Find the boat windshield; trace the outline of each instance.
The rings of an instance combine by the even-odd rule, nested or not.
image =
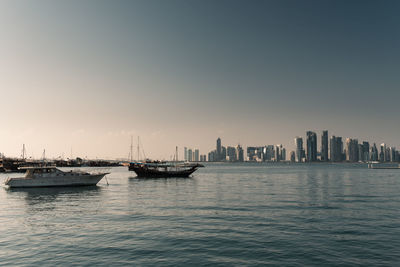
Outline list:
[[[47,173],[53,173],[57,172],[57,169],[53,168],[34,168],[30,169],[27,169],[26,173],[26,177],[30,177],[34,175],[39,175]]]

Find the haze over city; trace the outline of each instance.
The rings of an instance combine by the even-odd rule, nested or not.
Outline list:
[[[0,83],[3,125],[0,130],[0,152],[10,156],[21,155],[22,144],[26,144],[28,155],[39,158],[45,148],[48,157],[68,156],[119,158],[128,157],[131,136],[140,137],[147,156],[156,159],[168,159],[175,151],[175,146],[198,148],[204,154],[215,148],[216,137],[221,137],[224,144],[250,146],[255,145],[282,144],[290,150],[294,150],[294,136],[304,136],[307,130],[314,130],[319,134],[326,129],[330,135],[357,138],[361,141],[382,142],[400,148],[398,115],[400,94],[399,85],[400,5],[397,1],[230,1],[0,1],[0,23],[2,31],[0,46]]]

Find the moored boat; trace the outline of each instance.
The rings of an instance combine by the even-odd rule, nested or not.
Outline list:
[[[73,171],[65,172],[53,166],[48,166],[44,167],[28,167],[20,168],[26,170],[25,176],[16,178],[9,178],[5,181],[5,185],[9,186],[11,188],[38,187],[55,187],[82,186],[93,186],[97,184],[107,173],[91,173],[79,171]]]
[[[203,165],[196,163],[190,164],[192,163],[182,163],[178,164],[162,162],[131,162],[129,166],[129,170],[135,172],[138,177],[156,178],[179,177],[189,177],[193,173],[200,167],[204,167]]]

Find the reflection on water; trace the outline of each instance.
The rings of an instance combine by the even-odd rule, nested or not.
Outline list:
[[[6,191],[10,194],[15,194],[17,198],[25,200],[28,205],[44,205],[55,201],[61,196],[63,200],[70,199],[76,199],[80,197],[88,198],[87,197],[101,192],[101,187],[95,186],[85,186],[81,187],[54,187],[32,188],[7,188]]]

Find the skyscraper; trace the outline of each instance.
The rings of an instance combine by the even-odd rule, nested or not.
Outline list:
[[[297,162],[302,162],[302,158],[304,153],[303,150],[303,139],[301,137],[297,137],[295,138],[296,152],[296,156]]]
[[[317,137],[316,133],[311,131],[307,131],[306,136],[307,134],[307,161],[310,162],[315,162],[317,159]]]
[[[337,161],[335,153],[336,149],[336,138],[335,136],[331,136],[330,141],[330,159],[332,162],[336,162]]]
[[[326,130],[324,131],[323,131],[321,139],[321,161],[328,161],[328,131]]]
[[[390,160],[391,162],[395,162],[396,160],[396,148],[394,147],[390,147],[389,149],[390,153],[389,151],[390,156]]]
[[[245,161],[244,160],[244,151],[240,144],[237,146],[238,161],[241,162]]]
[[[362,144],[363,150],[362,157],[363,158],[359,159],[365,162],[368,162],[370,159],[370,155],[369,150],[370,152],[370,147],[369,142],[365,141],[363,141],[363,146]]]
[[[280,161],[280,156],[281,158],[280,153],[280,145],[276,145],[275,150],[275,161],[278,162]]]
[[[387,144],[383,143],[382,142],[381,147],[379,155],[379,161],[384,162],[386,162],[387,161],[386,156],[386,145]]]
[[[235,147],[228,146],[227,149],[227,155],[228,159],[230,162],[234,162],[237,161],[237,151]]]
[[[219,162],[220,161],[226,161],[227,151],[226,152],[226,147],[224,146],[222,146],[221,150],[221,154]]]
[[[263,161],[272,161],[272,160],[274,157],[274,146],[272,145],[267,145],[269,146],[264,146],[263,151]]]
[[[188,149],[188,161],[191,162],[193,161],[193,153],[192,149]]]
[[[216,142],[216,161],[221,161],[222,155],[221,157],[222,151],[221,139],[219,137]]]
[[[379,153],[377,147],[375,142],[371,148],[371,153],[370,160],[373,161],[378,161],[379,159]]]
[[[188,161],[188,156],[187,153],[188,155],[187,147],[184,147],[184,160],[187,161]]]
[[[295,162],[296,160],[295,151],[291,151],[290,154],[290,160],[291,162]]]
[[[330,160],[333,162],[339,162],[343,160],[343,144],[342,139],[343,138],[339,137],[332,136],[330,139]]]
[[[363,161],[363,156],[364,150],[363,145],[364,144],[360,143],[359,142],[357,151],[358,153],[358,161]]]
[[[197,162],[199,161],[199,150],[197,149],[195,149],[194,154],[194,161]]]
[[[214,150],[208,153],[208,160],[209,162],[213,162],[216,161],[216,150]]]
[[[356,162],[359,160],[358,157],[359,156],[358,149],[358,140],[356,139],[347,138],[346,141],[346,160],[350,162]]]

